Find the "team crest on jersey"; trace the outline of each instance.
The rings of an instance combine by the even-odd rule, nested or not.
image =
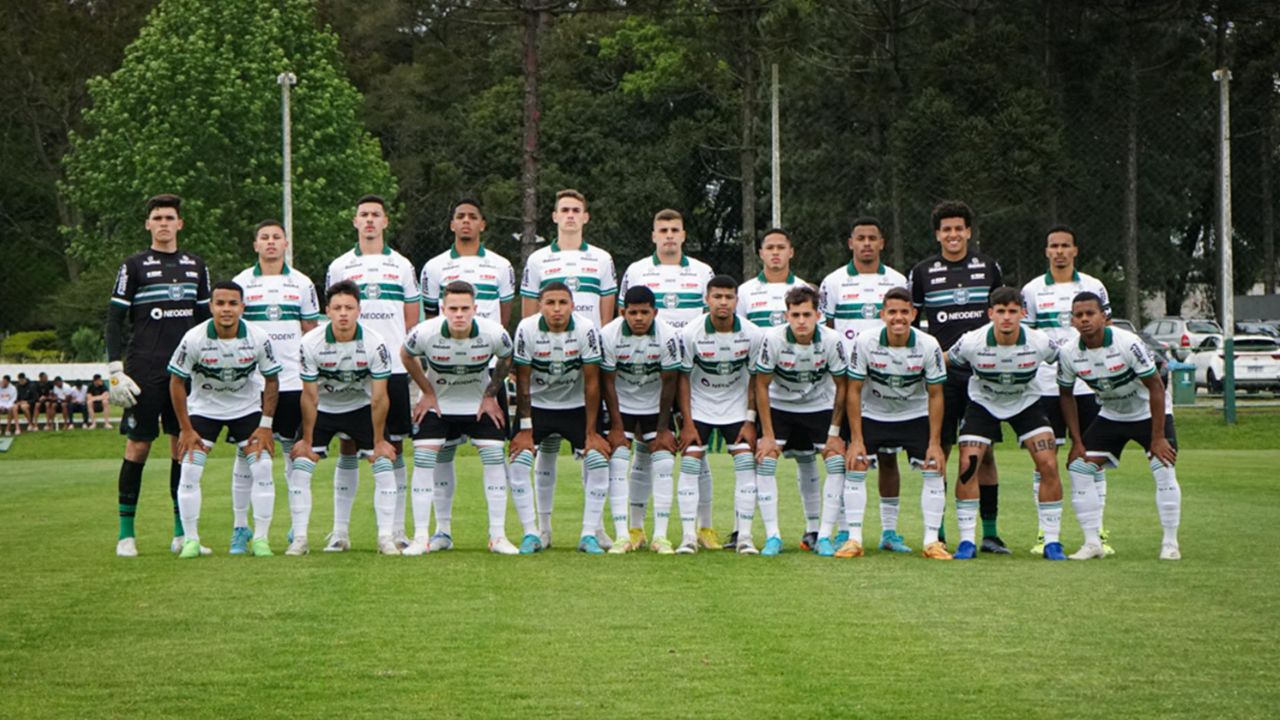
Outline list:
[[[558,361],[554,361],[548,364],[548,374],[555,376],[563,375],[565,371],[565,366],[563,362]]]
[[[1003,385],[1009,385],[1013,384],[1013,377],[1012,373],[1001,373],[999,376],[999,383]]]
[[[171,300],[178,300],[182,299],[183,293],[183,289],[181,285],[175,284],[171,284],[168,288],[168,294]]]
[[[668,294],[664,296],[663,302],[666,308],[673,309],[677,307],[679,300],[678,296],[674,294]]]
[[[901,388],[905,382],[903,376],[893,375],[888,378],[888,386],[894,388]]]
[[[1068,310],[1069,311],[1063,311],[1058,313],[1058,318],[1059,324],[1065,327],[1070,326],[1072,318],[1072,313]]]
[[[954,291],[955,304],[965,304],[969,302],[969,290],[966,288],[959,288]]]
[[[376,299],[380,297],[381,289],[379,285],[375,283],[371,283],[365,287],[365,295],[367,299]]]
[[[268,320],[277,321],[281,319],[283,312],[279,305],[270,305],[266,312]]]
[[[225,383],[230,383],[235,380],[236,370],[233,368],[223,368],[220,373],[220,380]]]
[[[862,315],[864,319],[869,319],[874,318],[878,315],[876,305],[872,303],[867,303],[862,306]]]
[[[352,383],[355,379],[355,372],[351,370],[342,370],[340,373],[340,377],[343,383]]]
[[[770,324],[774,326],[781,325],[785,320],[785,311],[777,310],[770,313]]]
[[[1109,378],[1100,378],[1097,382],[1097,389],[1104,391],[1108,391],[1112,389],[1112,384]]]
[[[814,372],[806,371],[801,371],[796,374],[797,382],[804,383],[808,383],[813,381]]]
[[[578,277],[566,277],[564,281],[567,287],[573,292],[577,292],[580,286],[580,281]]]
[[[734,365],[730,362],[720,362],[717,366],[717,373],[721,375],[727,375],[731,374]]]

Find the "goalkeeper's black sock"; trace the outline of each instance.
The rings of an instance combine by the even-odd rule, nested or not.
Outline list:
[[[118,485],[119,539],[135,537],[135,518],[144,465],[124,458],[119,472]]]
[[[181,463],[176,460],[171,460],[170,477],[170,493],[173,504],[174,524],[174,536],[176,537],[185,535],[184,529],[181,518],[177,497],[181,476]]]
[[[998,537],[997,524],[999,485],[980,485],[979,509],[983,531],[983,537]]]

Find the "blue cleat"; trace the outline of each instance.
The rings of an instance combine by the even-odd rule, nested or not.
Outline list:
[[[906,545],[902,536],[895,531],[889,531],[887,530],[882,532],[880,544],[880,549],[897,553],[911,553],[913,549]]]
[[[760,554],[763,556],[768,556],[770,557],[779,555],[783,549],[783,544],[779,536],[774,536],[768,538]]]
[[[527,534],[522,539],[519,549],[519,553],[527,555],[536,553],[542,550],[543,546],[540,537],[536,534]]]
[[[592,555],[601,555],[605,554],[605,550],[600,545],[594,534],[583,536],[581,539],[577,549],[581,552]]]
[[[953,555],[953,559],[958,560],[971,560],[976,558],[977,554],[977,548],[974,542],[968,541],[962,541]]]
[[[818,539],[815,551],[818,556],[823,557],[834,557],[836,547],[831,538],[827,537],[823,537]]]
[[[1051,543],[1046,543],[1043,550],[1043,557],[1047,560],[1066,560],[1067,558],[1060,542],[1055,542]]]
[[[850,536],[848,530],[841,530],[834,537],[833,543],[837,548],[847,542]]]
[[[234,555],[246,555],[249,551],[249,544],[253,537],[252,531],[246,527],[235,527],[233,531],[231,539],[229,554]]]

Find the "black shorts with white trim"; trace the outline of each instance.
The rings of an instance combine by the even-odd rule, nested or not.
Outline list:
[[[1047,418],[1038,404],[1033,404],[1015,415],[1002,421],[994,416],[978,402],[970,402],[959,430],[958,442],[978,442],[989,446],[1001,440],[1001,422],[1008,422],[1015,432],[1020,445],[1028,438],[1041,433],[1052,434],[1052,429]]]
[[[824,445],[828,436],[832,411],[828,410],[800,413],[771,409],[771,415],[775,440],[779,446],[790,451],[803,451],[816,449]]]
[[[1068,436],[1058,395],[1041,397],[1038,403],[1048,419],[1053,430],[1058,445],[1064,445]],[[1089,427],[1098,415],[1100,408],[1095,395],[1091,394],[1074,395],[1079,425],[1082,430]]]
[[[1152,441],[1152,419],[1125,422],[1099,417],[1084,431],[1084,441],[1087,457],[1104,460],[1112,467],[1117,467],[1124,447],[1129,441],[1137,442],[1149,455]],[[1177,450],[1176,432],[1173,415],[1165,415],[1164,437]]]
[[[247,441],[258,427],[262,412],[256,411],[242,417],[228,420],[215,419],[197,415],[190,415],[192,427],[208,447],[212,447],[224,428],[227,430],[226,442],[237,445]]]
[[[863,443],[868,456],[874,456],[880,453],[895,453],[900,450],[905,450],[911,465],[922,468],[929,442],[929,420],[927,416],[900,421],[884,421],[863,417],[862,424]]]
[[[482,415],[478,420],[474,414],[440,415],[430,411],[418,425],[413,436],[414,440],[457,440],[465,436],[473,440],[495,440],[500,442],[505,440],[505,434],[488,415]]]
[[[358,450],[367,453],[374,449],[374,439],[371,410],[371,406],[365,406],[351,411],[340,413],[330,413],[318,411],[312,438],[312,451],[322,456],[326,454],[328,445],[335,436],[354,441]]]

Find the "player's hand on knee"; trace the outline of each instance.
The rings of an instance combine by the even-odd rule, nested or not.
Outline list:
[[[181,430],[178,439],[178,455],[179,461],[193,460],[193,453],[197,450],[204,451],[205,447],[202,439],[194,429],[189,429],[185,430]]]
[[[823,459],[835,456],[844,456],[846,449],[844,441],[839,437],[834,435],[827,438],[823,448]]]
[[[1169,467],[1173,467],[1176,463],[1177,451],[1166,438],[1161,437],[1153,440],[1151,448],[1151,455]]]
[[[396,451],[395,446],[385,439],[380,439],[374,444],[373,454],[370,460],[382,457],[394,461],[396,457]]]
[[[611,453],[611,449],[607,440],[601,434],[594,432],[588,432],[586,438],[586,450],[595,450],[605,457],[609,457]]]
[[[608,440],[609,452],[607,456],[612,455],[613,451],[620,447],[631,445],[627,439],[624,429],[620,426],[615,425],[609,429],[607,440]]]
[[[134,406],[141,391],[139,387],[134,380],[124,373],[122,361],[115,361],[108,364],[110,376],[109,383],[109,397],[111,402],[127,409]]]
[[[682,425],[678,447],[679,452],[682,456],[689,447],[698,447],[703,444],[695,426],[692,422],[687,422]]]
[[[274,440],[270,428],[262,428],[260,427],[252,433],[244,448],[244,454],[247,456],[257,454],[264,451],[270,456],[274,456]]]
[[[533,452],[534,448],[533,435],[532,430],[522,430],[516,434],[514,438],[510,441],[509,450],[510,456],[515,458],[520,452],[527,451]]]
[[[318,462],[320,458],[318,454],[313,451],[311,441],[298,440],[294,445],[289,454],[290,457],[295,460],[303,458],[307,459],[313,462]]]
[[[1076,460],[1086,458],[1087,450],[1082,444],[1076,443],[1072,443],[1067,459],[1067,465],[1069,465]]]
[[[648,443],[651,452],[656,452],[663,451],[675,453],[677,449],[677,444],[675,436],[670,429],[660,429],[654,439]]]
[[[762,462],[766,459],[771,457],[776,459],[779,454],[779,448],[773,435],[766,435],[758,439],[756,451],[756,458],[758,462]]]
[[[936,444],[930,444],[926,451],[925,460],[923,468],[926,471],[939,472],[943,472],[946,462],[946,456],[940,445]]]
[[[754,450],[757,438],[756,428],[753,421],[748,421],[743,423],[736,439],[736,443],[740,444],[745,443]]]

